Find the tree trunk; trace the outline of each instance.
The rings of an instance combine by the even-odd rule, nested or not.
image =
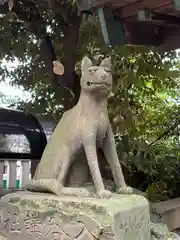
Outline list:
[[[81,20],[81,17],[80,17],[76,15],[76,17],[74,17],[74,21],[69,24],[68,25],[65,30],[64,33],[63,51],[64,53],[64,63],[63,61],[65,71],[64,74],[64,79],[66,87],[70,88],[72,91],[74,95],[73,105],[75,105],[79,99],[80,91],[80,80],[77,75],[75,71],[75,67],[77,54],[77,48],[79,36],[79,32]]]
[[[76,60],[77,54],[77,48],[79,36],[79,32],[81,20],[81,16],[78,16],[76,12],[76,16],[74,13],[74,16],[64,29],[63,53],[64,57],[63,66],[64,64],[64,72],[63,76],[59,76],[53,73],[53,61],[58,59],[57,58],[57,57],[51,41],[49,37],[50,36],[48,36],[41,40],[40,49],[41,58],[42,58],[46,66],[47,72],[49,77],[52,81],[52,84],[57,85],[61,87],[65,87],[69,89],[73,92],[74,96],[73,102],[72,103],[71,99],[67,99],[67,103],[65,107],[66,110],[69,109],[75,105],[79,99],[80,91],[80,80],[77,75],[75,69]]]

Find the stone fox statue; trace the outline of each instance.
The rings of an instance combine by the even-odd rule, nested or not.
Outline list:
[[[110,197],[111,192],[105,189],[99,167],[97,156],[97,148],[101,148],[110,166],[115,183],[119,193],[128,194],[132,192],[131,188],[126,186],[124,178],[116,150],[114,137],[108,115],[107,102],[107,98],[112,89],[111,59],[109,58],[104,59],[99,66],[93,66],[91,61],[88,57],[84,57],[81,66],[82,75],[81,80],[81,92],[79,100],[76,106],[70,110],[64,113],[59,123],[52,134],[50,141],[46,147],[41,160],[38,166],[33,181],[32,179],[26,188],[32,191],[50,192],[56,195],[74,195],[89,196],[89,192],[84,188],[80,188],[80,186],[76,188],[65,186],[66,179],[69,173],[71,175],[75,172],[81,171],[81,168],[76,168],[72,169],[73,164],[75,165],[81,160],[77,156],[79,152],[84,153],[84,158],[89,169],[95,188],[97,196],[101,198]],[[83,171],[78,174],[83,174]]]

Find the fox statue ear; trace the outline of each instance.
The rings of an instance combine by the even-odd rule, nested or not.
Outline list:
[[[107,57],[109,58],[105,58],[104,61],[103,59],[100,65],[101,67],[110,68],[111,70],[112,65],[111,61],[111,57]]]
[[[64,68],[63,64],[58,61],[53,61],[53,67],[54,65],[53,70],[53,72],[58,75],[63,75],[64,73]]]
[[[14,0],[9,0],[5,2],[8,2],[9,11],[13,11],[12,10],[14,6],[15,5]]]
[[[86,55],[82,60],[81,67],[81,71],[84,72],[84,70],[85,70],[92,66],[92,62]]]

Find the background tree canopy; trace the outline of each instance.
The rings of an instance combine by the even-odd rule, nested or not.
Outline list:
[[[79,14],[75,3],[68,1],[54,1],[41,5],[41,1],[18,0],[13,2],[10,13],[7,4],[0,7],[0,41],[1,45],[0,60],[1,82],[9,78],[12,85],[23,86],[25,90],[29,91],[32,97],[30,101],[18,101],[10,105],[34,113],[39,113],[57,122],[64,111],[77,103],[80,91],[80,61],[85,54],[91,57],[96,65],[103,57],[111,55],[113,64],[114,88],[109,100],[109,111],[115,134],[120,161],[123,165],[128,183],[133,186],[148,192],[151,200],[172,198],[180,195],[180,191],[177,186],[180,180],[179,133],[178,129],[179,123],[179,86],[180,64],[177,52],[174,51],[162,54],[155,52],[151,48],[137,47],[122,47],[112,48],[104,45],[99,26],[98,19],[94,16],[83,14]],[[64,64],[65,72],[61,77],[54,74],[52,70],[54,60],[59,60]],[[18,61],[17,68],[10,69],[3,61]]]

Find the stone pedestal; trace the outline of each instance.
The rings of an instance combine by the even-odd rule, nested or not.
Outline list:
[[[0,234],[5,237],[2,239],[15,240],[96,240],[150,240],[150,221],[148,201],[144,197],[136,195],[126,196],[122,196],[114,194],[111,199],[104,199],[69,197],[64,196],[60,197],[56,197],[52,195],[40,194],[25,192],[19,192],[15,193],[12,193],[3,197],[0,202]]]

